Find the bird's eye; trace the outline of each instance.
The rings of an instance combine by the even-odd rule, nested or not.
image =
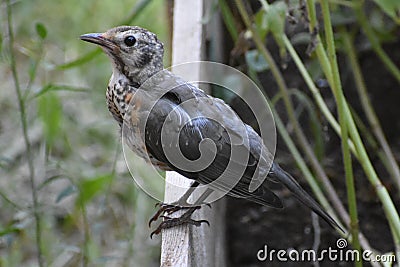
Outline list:
[[[129,36],[124,39],[124,43],[129,47],[133,46],[136,42],[136,38],[133,36]]]

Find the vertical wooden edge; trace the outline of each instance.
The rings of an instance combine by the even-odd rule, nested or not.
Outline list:
[[[173,19],[172,56],[172,66],[186,62],[201,60],[201,56],[203,27],[200,23],[203,11],[203,0],[174,0]],[[169,229],[162,230],[161,259],[161,266],[192,266],[190,254],[192,244],[191,239],[190,226],[183,225]],[[164,201],[168,202],[176,200],[185,192],[185,189],[180,189],[169,185],[174,184],[184,187],[190,186],[191,181],[184,177],[174,172],[167,172],[166,177],[166,183]]]
[[[203,224],[199,227],[185,225],[163,230],[162,233],[161,256],[161,266],[165,267],[170,266],[219,266],[223,267],[226,265],[225,260],[225,204],[222,199],[212,204],[212,208],[205,206],[194,213],[193,218],[199,220],[205,219],[209,221],[210,226]],[[175,0],[173,14],[172,66],[182,63],[189,62],[199,61],[203,59],[204,51],[204,28],[202,22],[204,11],[204,0]],[[167,172],[166,177],[165,202],[177,200],[187,190],[183,187],[189,187],[192,181],[174,172]],[[200,69],[192,69],[191,77],[195,77],[200,75]],[[175,186],[168,186],[171,184],[178,184],[184,188],[179,189]]]

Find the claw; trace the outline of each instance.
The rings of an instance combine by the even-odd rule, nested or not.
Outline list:
[[[176,212],[177,211],[184,209],[192,209],[196,210],[201,208],[201,206],[192,206],[194,207],[187,206],[189,207],[183,206],[178,206],[174,204],[167,204],[160,202],[158,204],[157,202],[155,207],[159,206],[160,207],[157,211],[150,219],[148,223],[149,227],[151,227],[151,225],[153,222],[159,220],[157,219],[164,216],[160,215],[164,213],[168,214],[172,214]],[[206,204],[210,207],[211,209],[211,205],[210,204]]]
[[[206,220],[195,220],[191,219],[186,213],[181,216],[182,217],[174,218],[169,217],[163,215],[161,216],[164,220],[150,235],[151,240],[153,235],[157,235],[164,229],[166,229],[185,224],[193,225],[199,227],[202,223],[206,223],[210,227],[210,223]]]
[[[150,234],[150,239],[152,239],[152,236],[155,234],[156,235],[160,234],[161,230],[161,229],[158,228]]]
[[[209,221],[205,220],[199,220],[195,221],[199,223],[200,224],[196,226],[200,226],[202,224],[200,223],[205,223],[209,226],[207,227],[210,227],[210,225]]]
[[[155,207],[160,206],[160,207],[156,213],[151,217],[148,224],[149,226],[150,227],[153,222],[157,220],[161,215],[162,213],[166,213],[170,214],[175,212],[182,208],[181,207],[168,204],[161,203],[157,203]]]
[[[154,221],[158,220],[158,219],[162,212],[161,210],[158,210],[150,219],[148,223],[148,226],[151,227],[151,225]]]

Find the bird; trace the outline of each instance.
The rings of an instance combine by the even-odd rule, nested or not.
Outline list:
[[[185,202],[199,184],[209,184],[217,181],[216,187],[222,190],[226,190],[228,195],[245,199],[259,204],[276,208],[283,208],[282,200],[268,187],[266,180],[282,183],[299,201],[321,217],[333,228],[343,231],[341,227],[299,184],[290,174],[282,169],[278,163],[274,162],[262,139],[252,127],[243,122],[230,106],[220,99],[212,97],[199,88],[164,68],[163,64],[164,46],[155,33],[138,26],[119,26],[100,33],[90,33],[81,35],[80,40],[99,45],[112,62],[112,74],[106,92],[106,99],[108,110],[119,125],[131,150],[151,164],[162,170],[175,171],[194,182],[180,200],[172,204],[162,203],[159,209],[151,219],[149,224],[163,216],[163,221],[151,235],[160,233],[164,229],[184,224],[200,225],[209,221],[203,220],[193,220],[191,216],[200,206],[184,207]],[[173,143],[178,146],[181,154],[188,161],[187,166],[181,163],[186,161],[179,158],[175,161],[166,148]],[[212,158],[206,157],[207,165],[202,168],[197,168],[189,163],[201,158],[203,152],[213,154]],[[173,218],[165,215],[184,208],[188,209],[182,216]],[[235,150],[245,156],[245,160],[230,160]],[[261,183],[256,189],[250,190],[253,178]],[[220,184],[218,179],[225,173],[229,173]],[[213,144],[207,145],[207,140]],[[165,128],[169,129],[165,135]],[[230,181],[230,176],[234,181]]]

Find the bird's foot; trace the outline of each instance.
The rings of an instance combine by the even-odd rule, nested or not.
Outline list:
[[[148,224],[149,226],[150,227],[153,222],[158,220],[163,214],[171,214],[179,210],[185,209],[190,207],[179,206],[174,203],[173,204],[169,204],[160,202],[156,204],[156,208],[158,206],[159,208],[155,214],[151,217]]]
[[[195,206],[193,207],[179,207],[182,208],[188,208],[188,209],[182,216],[175,218],[163,215],[158,215],[158,217],[162,217],[164,219],[157,228],[157,229],[153,231],[150,235],[151,239],[154,234],[157,235],[161,232],[161,230],[170,228],[181,225],[186,224],[197,226],[199,226],[203,223],[205,223],[209,226],[210,226],[209,222],[206,220],[195,220],[191,218],[191,216],[195,210],[199,209],[202,207],[200,206]]]
[[[164,203],[162,202],[156,203],[155,207],[159,206],[159,208],[155,214],[151,217],[148,224],[149,228],[153,222],[158,220],[164,214],[170,215],[180,210],[184,210],[188,209],[195,208],[194,210],[200,209],[202,204],[198,205],[194,205],[194,206],[186,202],[184,203],[183,203],[179,201],[178,202],[174,202],[170,204]],[[211,205],[208,203],[203,203],[210,207],[211,209]]]

